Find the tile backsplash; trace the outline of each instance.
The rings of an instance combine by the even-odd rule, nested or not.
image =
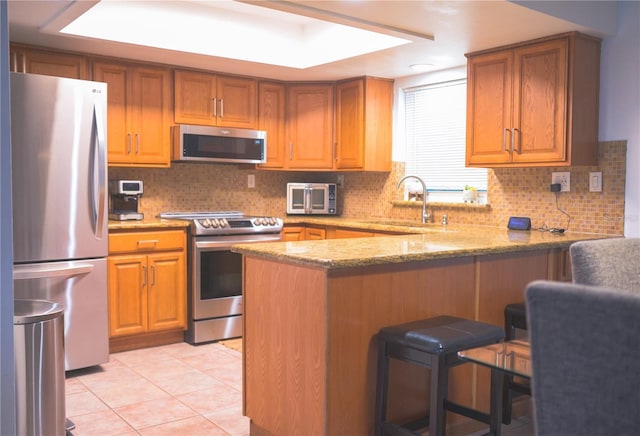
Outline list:
[[[436,222],[446,213],[449,223],[472,223],[505,226],[509,216],[530,216],[534,227],[546,226],[568,228],[568,230],[623,235],[626,162],[626,141],[611,141],[599,143],[598,165],[593,167],[523,168],[492,169],[488,173],[488,205],[476,206],[448,205],[444,203],[427,203]],[[239,210],[249,214],[284,216],[286,209],[286,183],[295,181],[336,182],[336,173],[292,172],[257,170],[251,166],[213,164],[173,163],[170,169],[129,168],[109,167],[109,179],[140,179],[144,181],[144,193],[139,208],[148,218],[157,216],[161,211]],[[395,184],[404,174],[404,162],[394,162],[391,173],[344,173],[344,187],[341,198],[344,217],[379,217],[420,220],[421,207],[407,207],[406,202],[401,202],[402,190],[396,190]],[[552,171],[569,171],[571,175],[571,192],[556,194],[549,192]],[[602,171],[602,192],[589,192],[588,183],[590,171]],[[250,173],[255,175],[255,188],[247,188],[247,177]],[[571,219],[561,212],[558,208],[566,212]]]

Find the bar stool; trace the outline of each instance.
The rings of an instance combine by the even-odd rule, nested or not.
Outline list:
[[[414,431],[429,425],[429,436],[440,436],[445,434],[446,418],[446,410],[489,424],[492,434],[499,434],[500,423],[493,409],[495,401],[492,401],[492,410],[489,414],[452,402],[448,400],[448,369],[466,362],[457,356],[457,352],[464,349],[487,345],[498,342],[505,336],[502,328],[486,323],[450,316],[439,316],[432,318],[382,328],[378,335],[378,359],[375,422],[375,436],[386,434],[419,434]],[[429,368],[431,372],[430,398],[429,415],[425,418],[401,425],[387,421],[386,414],[387,405],[389,366],[389,357]]]
[[[531,391],[529,383],[521,383],[515,380],[513,375],[505,375],[503,385],[503,408],[502,422],[507,425],[511,424],[512,408],[512,404],[513,398],[522,395],[531,395]],[[516,339],[516,329],[527,330],[526,308],[524,303],[514,303],[506,305],[504,310],[505,330],[505,341]]]

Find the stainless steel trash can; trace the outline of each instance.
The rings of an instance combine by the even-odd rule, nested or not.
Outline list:
[[[45,300],[14,300],[14,342],[16,391],[16,427],[18,435],[56,435],[64,436],[66,432],[65,411],[65,373],[63,340],[64,334],[63,305]]]

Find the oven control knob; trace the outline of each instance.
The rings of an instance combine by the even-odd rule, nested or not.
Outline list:
[[[214,228],[218,228],[219,225],[218,220],[219,219],[211,219],[211,227]]]
[[[209,219],[202,219],[200,220],[197,221],[205,228],[209,228],[210,227],[210,223]]]
[[[269,221],[269,225],[271,226],[275,226],[276,224],[276,220],[272,217],[271,217],[267,220]]]
[[[224,228],[228,226],[227,220],[223,218],[219,220],[219,224],[220,228]]]

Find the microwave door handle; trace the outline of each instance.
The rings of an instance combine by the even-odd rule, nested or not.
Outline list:
[[[304,200],[303,204],[304,208],[304,212],[308,214],[312,212],[312,203],[311,205],[312,199],[312,188],[306,187],[304,189]]]

